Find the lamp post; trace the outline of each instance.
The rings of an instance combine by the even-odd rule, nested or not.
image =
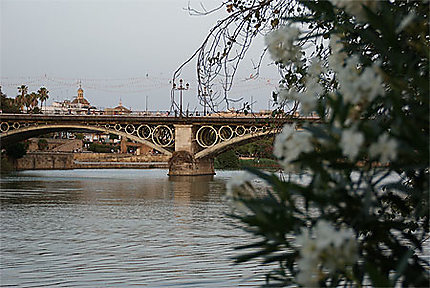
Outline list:
[[[175,90],[179,90],[180,92],[180,109],[179,116],[181,119],[183,115],[182,110],[182,91],[184,90],[188,90],[189,88],[189,83],[186,83],[184,88],[183,84],[183,80],[181,78],[179,81],[179,87],[177,87],[176,83],[173,83],[173,89]]]
[[[207,91],[207,89],[205,86],[203,92],[201,92],[202,98],[203,96],[204,104],[203,102],[204,110],[204,116],[206,116],[206,110],[207,98],[205,98],[211,95],[213,91],[211,90]]]

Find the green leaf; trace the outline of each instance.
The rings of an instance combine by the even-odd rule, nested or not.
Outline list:
[[[365,262],[365,269],[369,276],[374,287],[393,287],[392,283],[390,282],[388,278],[381,274],[377,267],[371,263],[367,262],[366,264]]]

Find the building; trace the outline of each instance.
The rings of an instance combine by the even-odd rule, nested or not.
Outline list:
[[[54,114],[92,114],[96,113],[96,107],[92,106],[88,100],[84,98],[84,91],[80,84],[77,92],[77,96],[74,97],[72,101],[68,100],[61,101],[55,101],[49,106],[43,109],[43,113]]]
[[[88,100],[84,98],[84,92],[81,86],[81,84],[79,88],[78,87],[77,96],[71,101],[71,105],[72,107],[81,108],[90,108],[90,104]]]
[[[122,103],[121,98],[119,104],[119,105],[113,108],[106,108],[104,112],[105,115],[124,115],[131,114],[132,112],[131,110],[123,106]]]

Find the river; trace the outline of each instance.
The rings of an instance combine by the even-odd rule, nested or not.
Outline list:
[[[127,287],[137,285],[152,287],[219,287],[256,286],[264,283],[264,273],[271,269],[253,262],[234,266],[231,258],[239,253],[232,248],[250,241],[250,236],[234,225],[234,221],[226,215],[230,210],[224,199],[226,181],[239,171],[218,171],[215,177],[189,177],[169,178],[166,170],[141,170],[135,169],[101,170],[87,170],[23,171],[1,177],[0,283],[2,287]]]

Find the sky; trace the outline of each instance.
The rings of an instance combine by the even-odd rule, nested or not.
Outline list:
[[[48,105],[54,101],[62,101],[76,96],[79,80],[84,90],[84,95],[91,103],[99,108],[115,107],[121,101],[123,105],[134,110],[166,111],[170,108],[171,81],[173,73],[200,45],[215,22],[227,14],[223,11],[207,16],[191,16],[185,8],[189,5],[198,8],[202,2],[206,8],[216,7],[221,1],[217,0],[191,1],[185,0],[20,0],[0,0],[0,71],[2,91],[10,97],[17,96],[17,87],[23,84],[28,85],[30,91],[35,91],[43,85],[51,92]],[[243,60],[230,96],[237,99],[253,100],[253,110],[267,109],[271,93],[277,85],[278,78],[275,67],[266,58],[259,79],[245,80],[253,73],[251,61],[257,61],[264,46],[263,39],[257,39],[247,58]],[[190,63],[181,75],[191,88],[183,94],[183,106],[193,110],[203,110],[197,100],[195,63]],[[236,109],[243,104],[238,103]]]

